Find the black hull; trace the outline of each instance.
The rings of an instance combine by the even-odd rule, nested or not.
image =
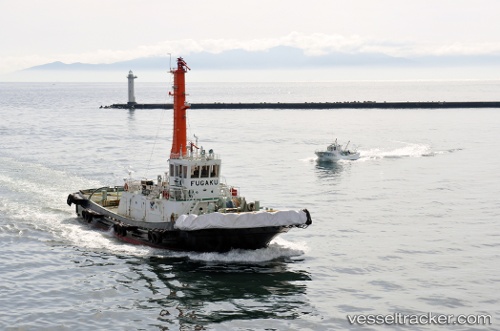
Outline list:
[[[194,231],[180,231],[180,236],[184,247],[188,247],[192,250],[197,251],[206,251],[225,252],[234,249],[248,249],[253,250],[267,247],[271,240],[275,238],[278,234],[287,232],[290,229],[286,227],[264,227],[260,228],[232,229],[210,229]]]
[[[112,228],[115,236],[121,240],[132,244],[145,245],[157,248],[180,251],[213,252],[225,252],[235,249],[245,249],[252,250],[266,248],[273,239],[279,234],[288,232],[291,226],[276,226],[253,228],[231,229],[208,229],[189,231],[174,229],[169,230],[165,229],[150,229],[134,225],[127,224],[112,217],[103,215],[96,211],[92,210],[92,205],[86,200],[72,201],[76,206],[76,212],[81,222],[95,228],[108,231]]]

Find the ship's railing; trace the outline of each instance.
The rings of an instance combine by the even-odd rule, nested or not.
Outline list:
[[[191,200],[193,199],[189,197],[188,191],[189,190],[184,187],[180,186],[170,186],[168,192],[169,190],[169,199],[171,199],[179,201],[186,201]]]
[[[112,187],[106,186],[95,189],[89,190],[82,190],[81,193],[88,195],[88,199],[98,203],[105,207],[112,206],[118,206],[119,202],[124,191],[124,186],[116,186]]]
[[[125,185],[125,190],[129,191],[130,192],[137,192],[142,190],[141,180],[129,180]]]
[[[210,149],[207,153],[204,149],[200,151],[194,151],[192,152],[190,151],[184,154],[175,153],[171,154],[171,158],[183,159],[194,160],[205,160],[220,159],[220,155],[215,153],[211,150]]]
[[[203,214],[210,213],[221,210],[222,207],[220,205],[219,197],[215,198],[198,199],[193,201],[192,201],[188,208],[185,209],[186,213],[189,214],[195,214],[199,215]]]
[[[130,180],[125,183],[124,190],[134,193],[140,193],[146,196],[150,196],[159,197],[163,190],[161,185],[157,185],[153,180]]]
[[[220,183],[220,193],[222,197],[226,198],[230,198],[239,196],[240,191],[239,187],[231,186],[228,185],[224,183]]]
[[[162,192],[162,188],[160,186],[156,185],[155,185],[150,188],[148,196],[149,195],[150,196],[156,197],[158,198]],[[147,193],[146,191],[145,193]]]

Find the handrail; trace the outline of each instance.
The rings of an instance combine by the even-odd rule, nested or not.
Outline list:
[[[105,188],[107,189],[110,187],[108,186],[104,186],[106,187],[102,187],[95,189],[94,190],[90,195],[88,199],[89,200],[91,200],[91,198],[96,191],[101,190]]]

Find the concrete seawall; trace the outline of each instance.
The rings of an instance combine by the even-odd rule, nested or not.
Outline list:
[[[457,102],[452,102],[330,102],[318,103],[314,102],[308,103],[195,103],[191,104],[191,109],[420,109],[418,108],[431,109],[462,108],[500,108],[500,101],[473,101]],[[128,104],[115,104],[100,108],[137,109],[172,109],[172,104],[141,104],[137,103],[133,107]]]

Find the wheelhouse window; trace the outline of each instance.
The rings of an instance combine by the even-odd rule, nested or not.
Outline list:
[[[191,178],[199,178],[200,172],[200,166],[196,165],[191,168]]]
[[[218,177],[219,175],[219,165],[216,164],[211,166],[211,170],[210,177]]]
[[[201,178],[208,178],[209,176],[209,171],[210,167],[209,165],[205,165],[201,167]]]

